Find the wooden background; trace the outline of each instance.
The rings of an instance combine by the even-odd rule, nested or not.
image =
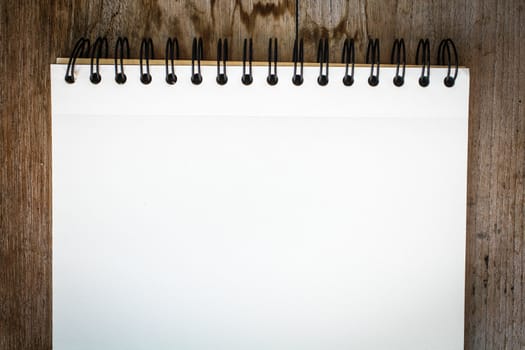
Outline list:
[[[49,65],[58,56],[68,56],[76,40],[81,36],[107,35],[112,46],[116,35],[128,35],[132,48],[132,56],[137,57],[141,36],[151,36],[157,45],[158,56],[162,56],[164,43],[169,34],[181,39],[182,57],[189,58],[191,36],[203,36],[205,44],[205,58],[213,58],[217,37],[228,37],[231,41],[233,59],[240,59],[241,39],[250,36],[254,38],[256,59],[266,59],[267,40],[271,36],[279,37],[281,60],[290,60],[293,39],[295,4],[293,0],[157,0],[31,1],[1,0],[0,5],[1,90],[0,95],[0,349],[51,349],[51,127]],[[465,349],[525,349],[525,252],[525,119],[523,103],[525,91],[525,22],[523,1],[449,1],[307,0],[300,4],[300,33],[306,40],[306,60],[314,60],[316,40],[324,35],[331,38],[331,56],[339,59],[342,40],[348,35],[358,40],[358,61],[363,62],[366,37],[379,37],[382,45],[382,61],[386,63],[394,37],[404,37],[408,42],[409,62],[414,63],[415,46],[419,38],[429,37],[434,51],[440,38],[452,37],[459,48],[461,64],[471,68],[469,148]]]

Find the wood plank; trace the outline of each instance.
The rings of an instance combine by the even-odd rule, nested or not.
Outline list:
[[[51,349],[51,127],[48,65],[60,56],[67,57],[75,42],[81,36],[106,35],[112,45],[118,35],[128,35],[135,59],[143,36],[154,38],[157,58],[163,57],[163,44],[168,36],[177,36],[181,42],[182,58],[190,59],[192,36],[204,37],[206,59],[215,59],[216,39],[227,36],[231,44],[231,59],[241,60],[243,37],[254,37],[255,60],[266,61],[268,37],[279,37],[280,61],[290,61],[295,29],[295,0],[206,0],[172,1],[88,0],[24,2],[7,0],[0,2],[1,91],[0,95],[0,349]],[[387,64],[393,39],[402,36],[407,42],[409,64],[415,62],[414,54],[418,39],[428,37],[435,48],[439,38],[452,37],[459,48],[461,63],[471,69],[469,148],[465,349],[525,349],[525,220],[525,114],[523,106],[525,92],[524,35],[525,31],[524,4],[519,0],[500,2],[493,0],[462,3],[449,0],[426,2],[407,0],[388,2],[377,0],[303,0],[299,9],[300,35],[305,41],[305,60],[315,61],[317,41],[322,37],[330,37],[332,61],[339,61],[342,42],[348,36],[356,38],[358,62],[364,62],[367,37],[380,37],[382,61]]]
[[[47,35],[55,30],[50,19],[56,15],[52,6],[30,6],[25,2],[1,1],[0,6],[0,46],[2,50],[0,69],[1,76],[0,157],[1,168],[0,175],[0,349],[50,349],[51,337],[51,152],[49,78],[47,64],[53,55],[52,50],[57,38]],[[62,35],[66,33],[56,30]]]

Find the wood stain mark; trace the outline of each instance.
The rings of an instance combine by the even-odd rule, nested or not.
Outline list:
[[[121,6],[119,2],[117,10],[112,13],[110,18],[110,22],[114,22],[112,21],[116,19],[115,18],[119,16],[121,12]]]
[[[145,25],[143,35],[146,36],[150,36],[154,33],[159,31],[163,23],[163,12],[160,6],[158,1],[154,1],[142,0],[141,7],[144,19]]]
[[[347,37],[351,37],[355,38],[358,34],[357,30],[353,36],[349,36],[348,30],[349,10],[349,5],[346,1],[343,12],[344,14],[334,26],[327,26],[314,20],[309,16],[307,16],[306,21],[303,21],[303,26],[301,29],[301,35],[306,42],[315,42],[322,38],[328,38],[332,42],[338,42]]]
[[[211,14],[212,22],[215,23],[215,14],[214,9],[216,1],[217,0],[210,0],[210,10]]]
[[[336,25],[332,30],[332,37],[337,39],[340,38],[347,36],[348,32],[347,33],[348,14],[345,14],[345,15]]]
[[[482,280],[484,288],[487,288],[488,284],[488,274],[489,260],[489,256],[488,254],[484,256],[485,274],[487,274],[487,276],[482,279],[484,280]]]
[[[186,11],[185,12],[188,17],[194,28],[194,36],[197,37],[208,38],[208,40],[214,37],[214,20],[210,21],[207,16],[206,12],[200,9],[196,6],[194,2],[186,2],[185,7]],[[212,7],[212,20],[214,16]],[[206,49],[204,54],[206,58]],[[214,3],[213,1],[212,5],[213,7]]]
[[[488,234],[485,232],[479,232],[476,234],[476,238],[481,239],[479,240],[484,240],[488,239]]]
[[[264,3],[258,2],[254,3],[251,11],[246,10],[243,6],[241,0],[235,0],[234,13],[237,8],[239,9],[239,15],[241,23],[248,29],[249,34],[253,34],[253,32],[257,17],[267,18],[271,16],[274,20],[283,17],[286,13],[290,13],[295,18],[295,5],[293,1],[280,1],[277,3]]]

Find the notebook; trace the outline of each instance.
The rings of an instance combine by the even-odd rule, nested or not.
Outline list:
[[[147,59],[118,61],[76,60],[70,68],[63,60],[51,65],[53,190],[53,349],[252,349],[324,349],[463,349],[469,69],[459,67],[451,87],[443,82],[452,77],[450,66],[421,66],[332,64],[302,64],[296,54],[294,62],[271,64],[260,62],[226,62],[226,71],[214,61],[202,61],[194,49],[194,62],[175,60],[173,71],[169,61]],[[165,78],[173,72],[177,81],[170,85]],[[403,74],[403,85],[397,86],[394,78]],[[200,70],[200,85],[191,81]],[[297,75],[303,80],[299,86],[292,81]],[[101,81],[91,82],[93,70]],[[279,78],[273,86],[269,75]]]

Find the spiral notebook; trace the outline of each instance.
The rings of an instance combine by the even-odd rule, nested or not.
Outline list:
[[[193,62],[156,60],[128,61],[100,61],[100,65],[80,58],[68,69],[67,60],[51,65],[53,169],[53,349],[303,349],[463,349],[468,106],[469,69],[443,66],[421,67],[390,65],[353,65],[353,59],[339,64],[308,64],[301,70],[300,54],[293,63],[231,62],[200,61],[194,50]],[[400,87],[395,78],[404,77]]]

